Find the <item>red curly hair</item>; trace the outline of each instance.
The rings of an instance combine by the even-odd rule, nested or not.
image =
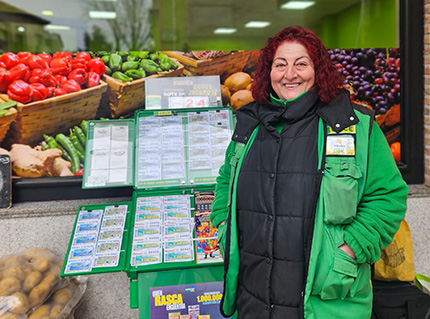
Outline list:
[[[306,49],[314,65],[315,75],[315,87],[317,88],[319,98],[323,103],[328,103],[340,94],[342,83],[342,78],[335,68],[332,60],[331,60],[326,48],[319,38],[311,30],[303,28],[299,26],[290,26],[278,32],[275,36],[268,39],[266,44],[262,49],[258,61],[258,65],[254,75],[253,83],[251,88],[253,97],[258,103],[262,104],[266,102],[269,97],[269,94],[274,92],[271,86],[271,82],[270,75],[274,56],[278,47],[285,42],[296,42],[302,44]]]

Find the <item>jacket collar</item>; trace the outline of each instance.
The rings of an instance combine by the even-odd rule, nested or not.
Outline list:
[[[342,93],[328,104],[324,104],[316,111],[317,115],[321,117],[336,133],[339,133],[346,128],[359,122],[359,120],[354,111],[353,106],[350,100],[350,95],[348,91],[344,90],[343,89]]]
[[[319,103],[320,105],[316,111],[316,114],[324,120],[335,132],[339,133],[346,128],[359,122],[358,118],[355,113],[350,99],[349,92],[344,90],[340,95],[328,104]],[[260,118],[259,113],[262,106],[256,102],[251,102],[251,103],[239,109],[236,114],[236,127],[233,135],[232,140],[237,142],[246,143],[255,128],[260,122]],[[268,102],[263,106],[275,110],[279,110],[279,105]],[[314,89],[307,92],[311,95],[315,94]],[[307,93],[302,98],[306,98]],[[293,101],[296,102],[302,99],[300,99]]]

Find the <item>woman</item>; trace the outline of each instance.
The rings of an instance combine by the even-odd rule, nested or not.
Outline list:
[[[215,199],[212,206],[211,221],[218,227],[220,247],[224,249],[225,271],[224,293],[220,309],[225,318],[236,312],[239,319],[352,318],[363,319],[370,318],[372,299],[369,264],[379,260],[381,250],[390,243],[405,214],[408,189],[397,168],[383,134],[373,119],[373,111],[350,102],[349,93],[341,89],[342,79],[335,69],[325,47],[312,31],[293,25],[281,31],[268,41],[261,53],[252,88],[255,101],[237,111],[237,125],[218,178]]]

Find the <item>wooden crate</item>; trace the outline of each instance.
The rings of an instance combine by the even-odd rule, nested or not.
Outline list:
[[[0,143],[4,139],[6,135],[9,130],[11,124],[15,119],[17,115],[17,110],[14,108],[10,108],[7,113],[7,114],[1,117],[0,118]]]
[[[221,83],[231,74],[237,72],[242,71],[248,60],[251,53],[251,51],[236,51],[226,55],[210,59],[200,60],[184,55],[184,52],[174,51],[162,51],[167,55],[177,59],[184,65],[184,74],[188,76],[217,75],[219,75],[221,79]]]
[[[70,128],[81,123],[82,120],[95,119],[102,95],[107,89],[107,84],[101,80],[99,85],[94,87],[82,90],[81,91],[26,104],[18,103],[16,107],[18,112],[15,120],[12,124],[5,140],[8,146],[17,143],[26,144],[34,146],[43,140],[43,134],[54,135],[61,132],[62,133],[68,134]]]
[[[110,76],[104,75],[103,79],[108,85],[107,93],[103,94],[98,114],[98,117],[106,117],[115,118],[132,113],[136,110],[144,107],[145,99],[145,79],[163,77],[173,77],[181,75],[185,67],[175,59],[173,59],[178,65],[177,69],[152,75],[141,79],[128,82],[123,82]]]

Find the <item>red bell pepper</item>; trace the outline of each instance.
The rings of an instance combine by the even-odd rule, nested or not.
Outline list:
[[[30,77],[28,81],[30,84],[35,83],[41,83],[41,77],[42,69],[40,68],[36,68],[31,71],[31,73]]]
[[[39,68],[45,69],[49,68],[49,64],[41,57],[37,55],[34,55],[30,57],[28,61],[28,66],[29,64],[30,69],[34,69]]]
[[[86,84],[88,80],[86,70],[83,68],[78,68],[73,70],[68,74],[67,78],[70,80],[71,79],[75,80],[82,86]]]
[[[102,75],[106,72],[106,67],[102,59],[98,57],[92,59],[87,63],[88,69],[88,71],[92,71],[95,72],[101,76]]]
[[[20,63],[20,60],[18,56],[14,53],[10,52],[7,52],[0,56],[0,62],[3,62],[6,69],[9,69]]]
[[[56,88],[57,87],[50,86],[52,87],[46,87],[47,91],[47,98],[49,98],[53,96],[54,96],[54,92]]]
[[[6,92],[8,87],[12,81],[11,80],[10,70],[1,69],[0,70],[0,92]]]
[[[87,77],[88,78],[87,87],[93,87],[98,85],[100,81],[100,75],[93,71],[89,71]]]
[[[49,54],[45,53],[40,53],[36,55],[40,57],[46,62],[49,66],[49,64],[52,58]]]
[[[70,62],[72,60],[72,56],[70,52],[55,52],[52,57],[52,59],[61,58],[65,58]]]
[[[53,96],[59,96],[64,95],[68,93],[65,89],[61,88],[55,88],[54,91]]]
[[[91,57],[89,53],[85,52],[79,52],[75,55],[75,59],[79,59],[81,58],[87,61],[91,60]]]
[[[33,90],[29,84],[22,80],[18,79],[11,83],[8,88],[7,93],[9,97],[16,101],[23,103],[27,103],[31,101],[32,100]]]
[[[86,70],[88,69],[87,64],[88,61],[82,58],[74,58],[70,63],[72,69],[75,69],[82,68]]]
[[[47,98],[58,96],[64,95],[68,93],[63,89],[58,87],[48,87],[46,88],[48,93]]]
[[[54,75],[59,74],[64,75],[68,75],[66,74],[70,73],[71,69],[69,62],[71,62],[65,57],[63,58],[53,58],[50,63],[50,67]]]
[[[80,168],[80,169],[76,171],[74,175],[77,176],[82,176],[83,174],[83,168]]]
[[[0,68],[5,69],[6,69],[6,64],[4,62],[0,61]]]
[[[49,69],[43,69],[41,72],[40,77],[41,81],[39,82],[41,83],[47,87],[54,86],[55,88],[58,84],[58,83],[51,70]]]
[[[57,82],[57,86],[61,87],[64,82],[67,81],[67,77],[63,75],[59,74],[55,75],[54,74],[54,78],[55,78]]]
[[[17,54],[20,60],[20,63],[24,63],[24,64],[28,65],[28,62],[31,57],[32,55],[33,57],[33,53],[29,52],[18,52]]]
[[[11,76],[11,80],[13,81],[19,79],[26,81],[30,78],[31,72],[28,66],[23,63],[19,63],[10,69]]]
[[[81,90],[81,86],[80,85],[76,80],[72,79],[69,79],[62,84],[62,89],[63,89],[68,93],[76,92]]]
[[[38,83],[29,84],[33,91],[32,100],[34,101],[38,101],[46,99],[48,96],[48,91],[46,87],[43,84],[39,83]]]

